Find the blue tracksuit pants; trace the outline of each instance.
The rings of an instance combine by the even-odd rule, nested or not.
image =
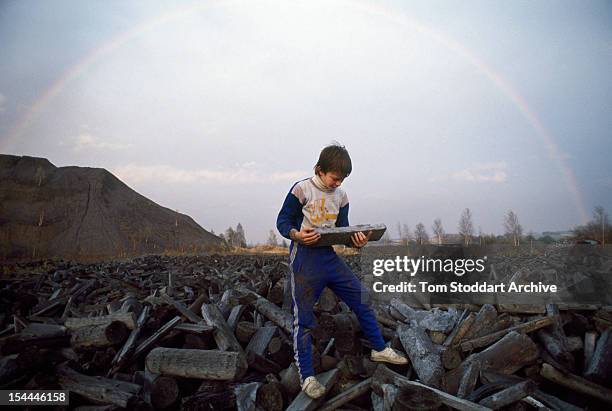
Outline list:
[[[368,304],[369,298],[369,292],[361,283],[357,277],[346,264],[334,251],[332,247],[308,247],[293,242],[290,254],[289,269],[293,306],[293,341],[296,363],[302,384],[307,377],[314,375],[314,371],[312,363],[312,342],[311,331],[316,325],[316,320],[313,312],[313,308],[325,286],[327,286],[341,299],[345,302],[356,315],[359,321],[361,329],[375,350],[379,351],[384,349],[385,345],[373,311]]]

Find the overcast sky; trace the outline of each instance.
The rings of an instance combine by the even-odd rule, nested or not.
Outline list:
[[[310,175],[321,148],[335,139],[345,144],[351,154],[354,171],[343,185],[349,194],[351,224],[386,222],[395,237],[398,220],[413,227],[422,221],[430,232],[433,219],[440,217],[447,232],[455,232],[462,209],[471,208],[476,226],[487,232],[503,232],[503,213],[512,208],[526,231],[566,230],[590,217],[594,206],[603,205],[612,215],[612,3],[608,1],[282,1],[213,1],[205,2],[133,1],[0,1],[0,153],[45,157],[58,167],[72,165],[106,168],[135,190],[161,205],[191,215],[202,227],[219,233],[241,221],[249,242],[264,242],[291,183]]]

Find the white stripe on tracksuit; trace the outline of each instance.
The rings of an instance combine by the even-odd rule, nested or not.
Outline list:
[[[294,309],[293,334],[294,356],[297,367],[301,385],[304,381],[302,375],[299,361],[297,337],[299,329],[299,323],[298,306],[295,295],[295,285],[294,276],[293,265],[297,251],[298,243],[294,243],[290,257],[289,268],[291,280],[291,289]]]

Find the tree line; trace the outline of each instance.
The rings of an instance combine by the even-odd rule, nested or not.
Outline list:
[[[479,226],[476,233],[473,214],[469,208],[465,208],[460,217],[457,227],[457,232],[463,244],[468,245],[477,243],[481,245],[505,242],[520,247],[521,242],[535,240],[534,234],[530,231],[526,236],[517,214],[512,210],[508,210],[503,217],[504,235],[485,234]],[[418,222],[413,232],[407,224],[398,222],[396,226],[397,233],[401,244],[406,245],[410,243],[423,244],[444,244],[448,236],[446,233],[440,218],[435,218],[431,227],[431,237],[424,223]],[[572,231],[573,240],[595,240],[603,244],[610,244],[612,233],[608,214],[602,206],[596,206],[592,218],[587,224],[574,227]],[[388,229],[381,240],[387,243],[391,242],[391,237]],[[556,241],[550,236],[539,239],[546,244]]]
[[[517,214],[512,210],[508,210],[503,217],[504,235],[485,234],[479,226],[476,232],[472,211],[466,207],[461,214],[457,227],[457,232],[464,245],[478,244],[483,245],[503,242],[510,243],[515,246],[520,246],[521,242],[535,240],[534,234],[530,231],[526,236]],[[422,222],[417,223],[413,231],[408,224],[398,222],[396,226],[397,233],[401,244],[406,245],[410,243],[423,244],[444,244],[448,236],[440,218],[435,218],[431,227],[431,237],[426,227]],[[575,226],[572,231],[573,240],[595,240],[604,245],[612,243],[612,229],[608,213],[601,205],[594,208],[592,219],[584,225]],[[230,227],[218,236],[224,240],[229,246],[247,248],[247,243],[244,228],[240,222],[235,228]],[[288,247],[287,241],[283,237],[280,241],[275,229],[270,229],[267,240],[266,245]],[[388,229],[380,240],[384,243],[392,242]],[[546,243],[555,242],[551,237],[543,237],[539,241]],[[211,233],[215,234],[212,229]]]

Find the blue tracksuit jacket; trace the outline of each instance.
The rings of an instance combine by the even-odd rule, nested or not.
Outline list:
[[[380,351],[386,347],[373,312],[367,303],[369,293],[342,259],[338,257],[331,246],[324,247],[306,246],[292,241],[290,247],[289,269],[293,306],[293,341],[296,363],[302,383],[309,376],[315,375],[312,363],[312,342],[311,331],[317,325],[312,309],[326,285],[354,311],[359,320],[361,329],[376,351]],[[316,185],[312,177],[295,183],[287,195],[277,218],[277,228],[283,237],[290,239],[289,232],[293,228],[299,231],[302,227],[349,226],[348,213],[349,205],[346,193],[339,188],[333,189],[326,189]]]

